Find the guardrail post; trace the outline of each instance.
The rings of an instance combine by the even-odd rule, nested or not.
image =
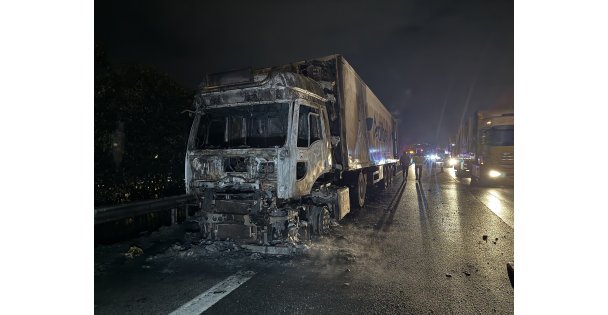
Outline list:
[[[171,225],[173,225],[177,223],[177,208],[171,208]]]

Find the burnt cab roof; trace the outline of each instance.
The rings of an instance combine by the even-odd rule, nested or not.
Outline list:
[[[274,71],[270,69],[260,69],[262,70],[248,71],[241,70],[220,74],[208,75],[201,85],[196,97],[195,102],[195,106],[212,106],[245,103],[266,102],[270,102],[300,98],[304,96],[320,102],[326,102],[325,95],[321,86],[313,80],[302,75],[287,71]]]

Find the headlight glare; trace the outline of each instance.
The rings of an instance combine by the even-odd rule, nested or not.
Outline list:
[[[501,176],[501,173],[495,170],[490,170],[489,175],[490,177],[495,178]]]

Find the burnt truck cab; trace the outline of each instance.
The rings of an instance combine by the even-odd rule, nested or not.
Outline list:
[[[348,195],[348,188],[334,189],[319,184],[318,179],[331,173],[334,163],[332,156],[332,139],[329,128],[325,93],[318,83],[297,73],[262,69],[255,72],[251,70],[208,76],[195,97],[195,114],[188,141],[185,162],[185,178],[186,192],[197,196],[202,214],[199,221],[204,236],[210,239],[241,239],[266,244],[283,239],[296,240],[304,234],[323,234],[329,226],[330,213],[341,218],[348,210],[348,202],[339,202],[339,195]]]

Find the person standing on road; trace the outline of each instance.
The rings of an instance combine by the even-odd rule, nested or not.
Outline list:
[[[417,152],[415,156],[413,157],[413,161],[415,165],[415,172],[416,180],[420,180],[422,176],[422,168],[425,161],[424,157],[421,152]]]
[[[405,150],[400,157],[400,162],[403,172],[404,179],[407,180],[409,169],[409,168],[411,164],[411,157]]]

